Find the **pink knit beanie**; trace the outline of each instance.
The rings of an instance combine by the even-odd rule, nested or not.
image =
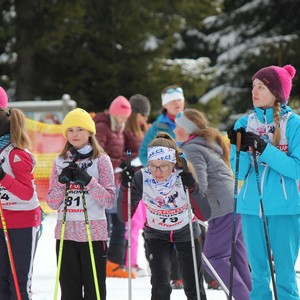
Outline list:
[[[6,93],[4,89],[0,86],[0,108],[7,108],[8,106],[8,98]]]
[[[119,96],[113,100],[109,108],[109,112],[111,115],[118,116],[125,116],[129,117],[131,114],[132,110],[130,102],[123,96]]]
[[[277,101],[283,104],[287,104],[290,94],[292,86],[292,80],[294,77],[296,72],[295,68],[291,65],[287,65],[283,67],[273,66],[266,67],[261,69],[253,76],[252,80],[257,79],[261,80],[268,88],[273,95],[275,96]]]

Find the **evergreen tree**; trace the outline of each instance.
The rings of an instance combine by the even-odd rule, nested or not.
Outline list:
[[[282,66],[286,64],[292,64],[295,68],[299,70],[300,64],[299,50],[300,44],[300,20],[297,15],[300,10],[300,1],[288,0],[271,0],[241,1],[224,0],[224,13],[213,17],[208,17],[204,22],[204,28],[208,50],[212,52],[211,58],[213,66],[215,69],[215,75],[212,82],[210,94],[206,94],[202,99],[207,101],[210,99],[209,95],[221,95],[227,115],[234,113],[243,112],[252,107],[251,94],[252,82],[252,77],[255,72],[261,68],[270,65],[277,65]],[[298,72],[295,79],[293,90],[291,96],[300,94],[299,82],[300,77]]]
[[[173,83],[186,84],[191,90],[189,97],[193,97],[196,84],[195,80],[187,74],[184,66],[177,62],[172,67],[166,59],[171,57],[171,52],[180,41],[180,34],[188,24],[204,18],[214,4],[207,0],[200,3],[195,0],[154,1],[136,0],[127,1],[105,0],[93,1],[75,0],[70,2],[66,0],[52,1],[26,0],[22,1],[4,0],[6,6],[15,12],[14,17],[9,20],[10,36],[14,38],[14,42],[8,50],[18,58],[13,64],[7,63],[9,67],[10,86],[16,85],[15,96],[16,100],[27,100],[37,98],[48,100],[60,98],[62,94],[68,93],[77,101],[78,105],[90,110],[98,111],[108,107],[113,98],[121,94],[128,97],[135,93],[141,93],[147,95],[152,102],[154,108],[160,106],[160,93],[163,87]],[[8,36],[2,38],[7,44]],[[0,65],[1,71],[5,70],[4,65]]]

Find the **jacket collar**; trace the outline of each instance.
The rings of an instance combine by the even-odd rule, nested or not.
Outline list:
[[[273,108],[261,109],[263,108],[254,107],[254,112],[256,113],[257,117],[261,123],[268,124],[272,123],[274,120],[274,110]],[[290,107],[288,106],[281,105],[281,109],[280,114],[281,116],[286,113],[292,111]]]

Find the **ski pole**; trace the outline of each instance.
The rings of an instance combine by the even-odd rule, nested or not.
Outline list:
[[[191,204],[190,200],[188,187],[185,187],[186,194],[188,207],[189,224],[190,232],[191,243],[193,262],[194,270],[195,282],[196,286],[197,300],[200,300],[200,291],[199,280],[197,264],[197,260],[195,246],[194,236],[193,232],[192,217],[192,213]],[[183,155],[179,156],[181,157],[183,167],[183,171],[188,171],[187,167],[187,163]]]
[[[236,232],[236,221],[237,223],[236,214],[237,207],[238,187],[239,163],[240,154],[241,140],[241,132],[238,130],[236,134],[236,159],[235,170],[234,191],[234,200],[233,219],[232,230],[231,251],[230,271],[229,292],[229,298],[227,299],[231,300],[232,299],[233,289],[233,276],[234,266],[235,252]]]
[[[259,198],[261,213],[263,221],[264,231],[266,243],[268,258],[271,275],[273,291],[275,300],[278,300],[276,285],[273,266],[272,259],[270,243],[266,217],[265,215],[263,202],[259,178],[258,161],[257,163],[256,151],[254,147],[252,147],[252,151],[254,164],[256,179],[257,186]]]
[[[17,297],[18,300],[21,300],[20,288],[19,287],[16,270],[14,262],[12,250],[10,241],[7,228],[2,205],[1,200],[0,202],[0,213],[3,230],[6,244],[8,253],[9,260],[13,278],[14,283]]]
[[[229,295],[229,291],[223,280],[221,278],[215,269],[212,265],[207,258],[203,252],[202,254],[202,258],[205,263],[212,273],[219,284],[222,288],[226,294],[228,297]],[[208,227],[208,225],[204,222],[200,220],[198,220],[199,224],[203,226],[207,229]],[[236,300],[233,297],[231,298],[234,300]]]
[[[70,185],[69,181],[66,185],[63,214],[61,229],[60,239],[58,255],[57,269],[55,286],[54,295],[54,300],[57,300],[58,293],[58,289],[60,274],[62,258],[63,248],[64,241],[65,227],[67,210],[67,206],[69,198],[68,194],[69,192]]]
[[[17,297],[18,300],[21,300],[21,297],[19,285],[14,261],[13,254],[10,241],[7,227],[1,200],[0,201],[0,214],[2,225],[3,230],[6,244],[8,253],[9,260],[13,278],[14,283]],[[5,159],[4,156],[0,162],[0,167],[4,163]]]
[[[127,246],[128,260],[128,299],[131,300],[132,298],[132,261],[131,242],[131,194],[131,184],[129,181],[128,185],[128,189],[127,192],[128,192],[127,196],[128,204],[127,211],[128,209],[128,219],[127,224],[128,240]],[[129,167],[131,166],[131,152],[129,149],[127,152],[127,157],[126,166]]]
[[[80,186],[82,193],[82,198],[84,214],[85,219],[86,227],[87,234],[89,247],[91,262],[93,275],[95,288],[96,294],[96,299],[99,300],[101,299],[100,296],[98,280],[96,267],[94,254],[92,241],[91,234],[90,226],[88,216],[87,207],[86,203],[84,186],[80,184]]]
[[[203,252],[202,254],[202,258],[205,263],[210,270],[214,276],[216,280],[220,285],[228,297],[229,294],[229,291],[227,287],[215,269],[211,264]],[[233,296],[232,298],[234,300],[235,300]]]

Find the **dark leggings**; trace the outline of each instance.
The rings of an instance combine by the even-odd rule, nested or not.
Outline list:
[[[169,300],[171,292],[170,280],[172,256],[174,245],[173,243],[165,240],[151,239],[146,239],[147,247],[149,253],[151,273],[152,294],[151,299],[154,300]],[[191,242],[186,242],[176,243],[176,247],[178,255],[178,260],[183,278],[184,290],[188,300],[196,300],[197,298],[192,251]],[[201,300],[206,300],[206,296],[203,281],[203,275],[201,257],[201,253],[202,249],[200,239],[195,239],[195,248],[197,260],[197,267],[198,271]]]
[[[61,265],[60,282],[62,294],[61,300],[92,300],[96,299],[95,284],[92,269],[90,253],[88,242],[78,242],[65,240],[63,246],[62,262]],[[105,241],[92,241],[98,282],[101,300],[106,300],[106,260],[107,250]],[[56,248],[57,256],[58,254],[60,241],[57,239]],[[83,294],[83,287],[84,289],[84,297]]]

